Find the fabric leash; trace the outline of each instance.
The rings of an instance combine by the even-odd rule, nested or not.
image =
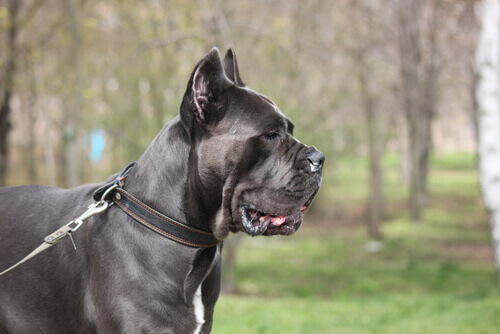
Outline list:
[[[101,213],[107,210],[112,203],[105,201],[106,196],[117,186],[112,186],[103,194],[102,199],[89,205],[85,212],[77,218],[71,221],[52,233],[46,236],[43,243],[21,260],[7,269],[0,273],[0,276],[4,275],[18,266],[56,244],[64,238],[69,235],[76,249],[76,247],[72,239],[71,234],[77,230],[83,223],[84,221],[93,216]]]

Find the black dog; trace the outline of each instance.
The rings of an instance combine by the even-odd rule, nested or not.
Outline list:
[[[180,108],[180,115],[166,125],[134,166],[105,184],[91,184],[67,190],[40,186],[26,186],[0,189],[0,270],[7,268],[38,246],[44,237],[83,213],[93,197],[102,198],[104,190],[109,190],[105,203],[116,203],[107,210],[87,220],[73,236],[77,248],[76,252],[68,238],[26,263],[0,277],[0,333],[210,333],[214,306],[220,292],[221,242],[230,232],[244,231],[250,235],[290,235],[301,226],[303,212],[319,189],[324,155],[314,148],[302,144],[293,137],[293,125],[270,99],[246,87],[240,78],[234,53],[230,49],[222,62],[217,49],[213,49],[194,69]]]

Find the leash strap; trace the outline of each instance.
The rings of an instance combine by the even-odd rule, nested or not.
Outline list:
[[[87,219],[97,214],[104,212],[110,206],[110,202],[102,200],[91,204],[85,212],[77,218],[64,225],[60,228],[52,233],[46,236],[43,243],[21,260],[12,266],[0,273],[0,276],[4,275],[18,266],[51,247],[60,241],[65,237],[69,235],[71,239],[71,233],[75,232],[83,223]],[[103,198],[112,190],[117,186],[112,186],[104,193]]]
[[[15,268],[21,264],[27,261],[38,254],[51,247],[53,244],[48,243],[44,242],[24,258],[23,259],[7,269],[0,273],[0,277],[1,276],[7,273]]]

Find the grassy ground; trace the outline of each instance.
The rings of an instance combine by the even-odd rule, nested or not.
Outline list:
[[[249,297],[225,297],[219,302],[213,333],[239,333],[243,334],[272,333],[302,334],[307,333],[323,334],[340,333],[365,334],[378,333],[410,334],[433,333],[445,334],[466,333],[474,334],[489,333],[498,333],[500,305],[497,299],[493,297],[479,300],[462,300],[447,296],[390,295],[358,298],[341,298],[330,301],[326,300],[289,298],[265,300],[261,298]]]
[[[473,155],[457,154],[433,159],[430,177],[430,204],[421,225],[411,224],[405,209],[405,189],[399,182],[396,158],[389,156],[386,160],[386,217],[383,227],[384,239],[382,251],[371,253],[366,251],[367,239],[363,224],[362,206],[366,198],[366,161],[359,159],[346,159],[337,163],[332,174],[325,176],[325,191],[319,199],[320,204],[334,203],[331,215],[322,218],[306,217],[306,225],[294,237],[256,238],[244,237],[235,268],[239,291],[238,295],[222,297],[216,308],[214,333],[498,333],[500,329],[500,301],[492,259],[487,219],[481,205]]]

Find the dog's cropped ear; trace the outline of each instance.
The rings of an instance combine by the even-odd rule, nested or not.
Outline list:
[[[243,87],[245,86],[244,82],[242,81],[240,76],[239,73],[238,65],[236,55],[233,49],[231,48],[227,50],[227,51],[223,61],[225,74],[232,81],[233,81],[236,86]]]
[[[181,120],[189,127],[193,120],[196,119],[202,122],[206,120],[211,114],[216,114],[221,108],[224,102],[221,95],[223,91],[233,84],[225,75],[220,55],[217,48],[213,48],[206,57],[201,60],[192,72],[181,106]]]

